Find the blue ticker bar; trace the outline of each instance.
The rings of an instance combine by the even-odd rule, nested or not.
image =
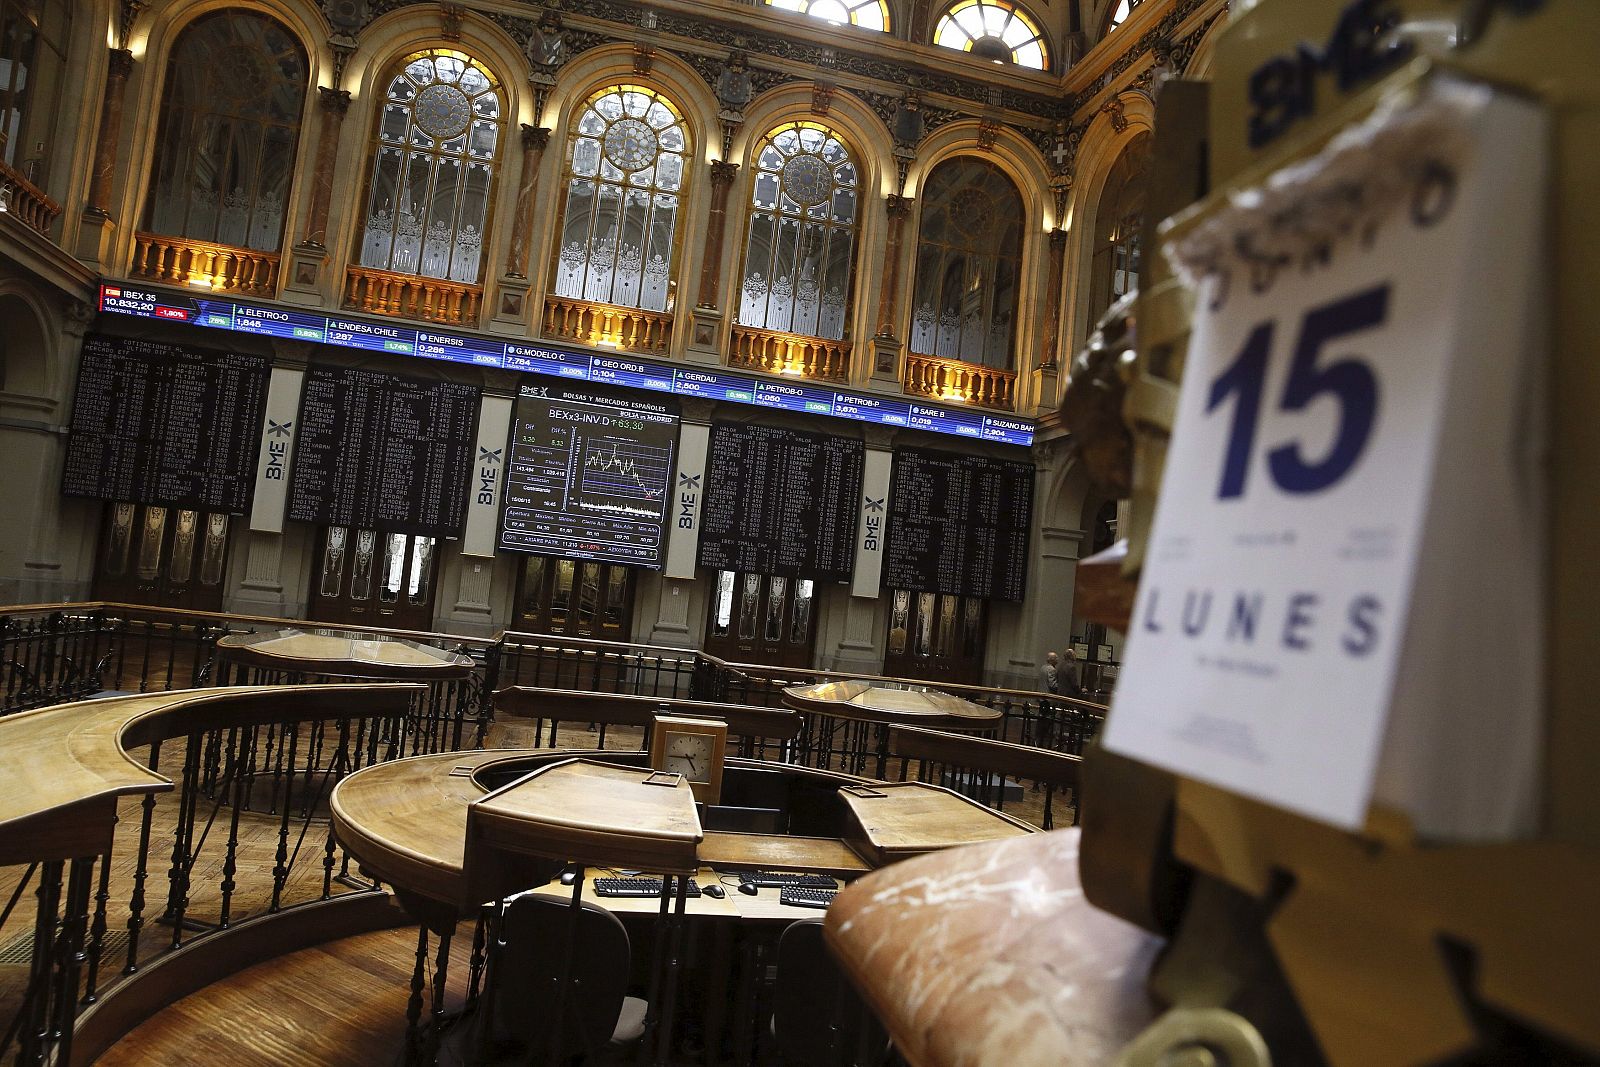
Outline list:
[[[417,330],[398,325],[118,284],[101,285],[100,311],[224,330],[318,342],[334,346],[503,369],[539,375],[607,383],[630,388],[913,429],[1020,446],[1032,445],[1033,425],[1026,420],[837,390],[801,381],[757,379],[720,371],[668,366],[634,357],[577,353],[524,342],[501,341],[473,335]]]

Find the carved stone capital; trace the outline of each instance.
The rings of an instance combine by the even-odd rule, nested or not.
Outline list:
[[[463,23],[468,13],[464,7],[458,5],[445,3],[440,5],[441,29],[441,37],[448,41],[457,42],[461,40]]]
[[[75,335],[80,335],[86,331],[93,322],[97,313],[97,309],[94,305],[84,301],[73,299],[66,302],[66,323],[67,331]]]
[[[547,148],[551,130],[548,128],[532,126],[524,123],[521,127],[521,143],[524,150],[542,152]]]
[[[732,184],[741,165],[724,160],[715,160],[710,162],[711,172],[711,180],[714,186],[728,186]]]
[[[318,101],[320,109],[324,112],[342,117],[347,113],[351,102],[350,91],[318,86]]]
[[[1128,125],[1129,121],[1125,113],[1125,103],[1119,96],[1107,102],[1101,109],[1110,119],[1114,131],[1119,134],[1125,131]]]
[[[134,59],[132,51],[124,48],[110,49],[108,72],[108,78],[112,80],[125,80],[131,73],[133,67]]]
[[[888,194],[885,198],[886,213],[891,222],[900,222],[908,217],[914,203],[914,198],[901,196],[897,194]]]
[[[1067,231],[1059,227],[1057,227],[1051,230],[1049,237],[1049,245],[1053,254],[1059,255],[1065,247],[1067,239]]]
[[[821,116],[827,116],[831,108],[831,103],[837,87],[834,83],[823,80],[817,80],[813,86],[811,108],[812,113]]]

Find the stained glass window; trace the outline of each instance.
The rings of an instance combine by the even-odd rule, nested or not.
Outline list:
[[[1109,18],[1107,25],[1107,32],[1120,26],[1129,16],[1134,8],[1138,6],[1141,0],[1118,0]]]
[[[571,123],[567,155],[566,196],[553,282],[556,295],[658,312],[669,311],[669,292],[689,147],[684,121],[676,107],[650,88],[624,85],[605,88],[582,103]]]
[[[67,0],[0,0],[0,151],[4,161],[42,189],[46,186],[45,150],[56,131],[56,116],[66,69],[66,51],[71,30],[72,4]]]
[[[737,322],[743,325],[836,340],[845,337],[853,274],[855,242],[859,224],[858,167],[845,145],[827,128],[807,120],[783,124],[762,138],[755,153],[752,202]]]
[[[266,15],[230,8],[197,18],[182,32],[172,52],[164,88],[152,184],[142,228],[149,232],[273,252],[280,248],[308,81],[307,57],[298,40],[282,25]]]
[[[1014,183],[994,164],[972,157],[957,157],[936,166],[924,184],[910,339],[911,352],[1010,370],[1015,340],[1024,206]]]
[[[890,30],[887,5],[883,0],[765,0],[770,6],[801,13],[835,24],[846,24],[881,31]]]
[[[485,231],[504,118],[500,86],[488,71],[465,54],[443,49],[430,49],[407,57],[389,80],[379,120],[377,142],[358,254],[361,266],[475,284],[480,280]]]
[[[989,60],[1042,70],[1048,68],[1048,57],[1042,33],[1036,21],[1019,8],[1001,0],[958,0],[939,20],[935,28],[934,41],[936,45],[965,51]]]

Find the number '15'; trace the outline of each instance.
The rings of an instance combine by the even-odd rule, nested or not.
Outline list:
[[[1327,394],[1339,404],[1338,428],[1327,454],[1315,462],[1306,460],[1299,441],[1292,439],[1266,453],[1272,480],[1286,493],[1309,494],[1328,488],[1344,477],[1357,462],[1373,431],[1379,398],[1378,380],[1368,362],[1352,356],[1318,366],[1317,357],[1329,343],[1354,333],[1380,326],[1386,321],[1390,289],[1382,285],[1312,309],[1305,314],[1278,406],[1282,412],[1301,412],[1320,396]],[[1206,411],[1210,413],[1232,394],[1238,394],[1224,459],[1218,497],[1228,499],[1243,496],[1255,441],[1276,322],[1269,319],[1253,328],[1237,358],[1212,381]]]

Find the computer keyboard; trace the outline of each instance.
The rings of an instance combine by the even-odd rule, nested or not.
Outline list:
[[[825,909],[832,903],[837,894],[837,889],[822,889],[794,886],[787,886],[782,889],[780,895],[780,903],[792,906]]]
[[[783,872],[754,871],[740,873],[741,881],[763,888],[803,887],[823,889],[836,889],[836,882],[831,878],[824,875]]]
[[[598,878],[594,883],[596,895],[603,897],[660,897],[662,890],[662,880],[654,878]],[[701,891],[696,882],[689,880],[686,897],[693,898],[701,896]]]

